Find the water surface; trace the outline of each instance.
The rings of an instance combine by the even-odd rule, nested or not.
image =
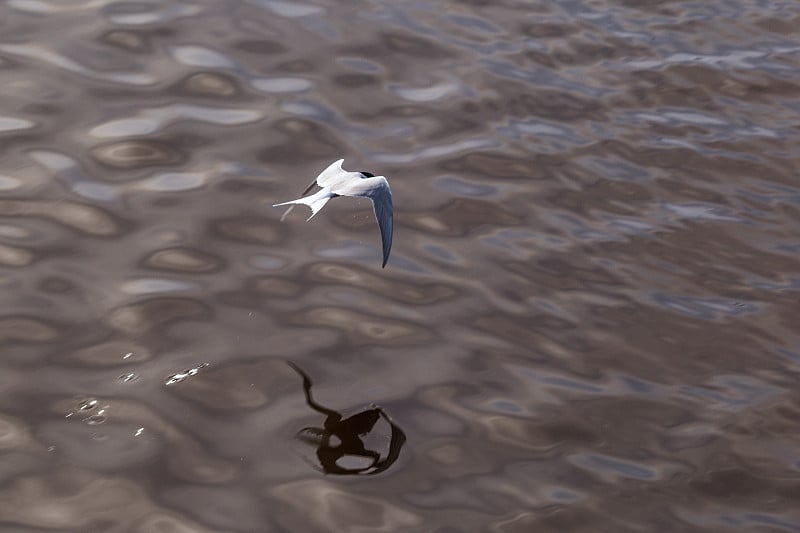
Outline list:
[[[800,140],[800,8],[795,2],[495,1],[214,1],[10,0],[0,8],[0,530],[12,532],[517,531],[800,531],[799,338],[800,206],[797,145]],[[368,201],[336,199],[308,224],[299,208],[283,224],[271,204],[295,198],[321,169],[342,156],[346,168],[388,175],[395,197],[395,238],[389,265],[381,270],[379,235]],[[369,476],[325,474],[319,449],[335,449],[336,439],[375,453],[386,468]],[[360,474],[374,455],[365,454],[335,464]]]

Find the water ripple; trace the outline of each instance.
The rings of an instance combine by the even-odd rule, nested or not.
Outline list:
[[[247,1],[257,6],[262,7],[281,17],[293,18],[304,17],[323,13],[326,9],[308,2],[289,2],[278,0],[249,0]]]
[[[119,234],[122,229],[121,225],[110,215],[101,209],[86,205],[68,202],[54,202],[11,200],[0,200],[0,216],[31,216],[44,218],[52,220],[90,235],[101,236],[110,236]]]
[[[32,121],[26,119],[4,116],[0,116],[0,133],[11,131],[15,131],[29,129],[35,127],[36,124]]]
[[[172,123],[182,120],[194,120],[211,124],[228,126],[246,124],[260,120],[263,116],[260,112],[252,110],[230,110],[192,105],[181,105],[177,104],[155,109],[146,109],[139,112],[135,117],[115,120],[96,126],[90,131],[91,135],[98,138],[110,138],[130,136],[142,136],[155,133]]]
[[[124,8],[116,12],[113,10],[106,15],[109,21],[118,25],[127,25],[136,26],[168,22],[179,18],[188,17],[201,13],[201,6],[180,2],[171,3],[152,10],[139,10],[132,12],[125,12]],[[138,4],[143,6],[152,7],[146,4]]]
[[[647,481],[654,481],[663,477],[665,473],[659,473],[657,470],[642,463],[637,463],[600,455],[593,454],[589,455],[576,455],[569,458],[569,460],[578,466],[604,476],[616,476]]]
[[[71,2],[67,5],[64,3],[52,1],[40,0],[8,0],[7,5],[16,10],[34,13],[48,13],[53,14],[63,12],[75,11],[101,8],[114,2],[114,0],[85,0],[81,2]]]
[[[0,44],[0,51],[16,56],[31,58],[45,62],[67,71],[74,72],[93,79],[115,82],[120,84],[138,86],[151,85],[157,83],[157,78],[149,74],[143,73],[109,72],[93,70],[66,56],[45,48],[41,45],[25,44]]]
[[[173,280],[161,279],[140,279],[128,281],[122,284],[121,289],[123,293],[135,295],[165,293],[185,292],[194,290],[199,287],[195,284]]]
[[[92,154],[98,161],[111,167],[124,168],[136,168],[154,165],[173,165],[182,161],[182,154],[166,144],[149,140],[140,140],[138,141],[125,141],[98,146],[92,149]]]
[[[237,64],[220,53],[205,47],[194,45],[184,45],[182,46],[175,46],[171,48],[171,53],[176,60],[186,65],[209,68],[233,68]]]
[[[293,93],[302,92],[310,89],[313,85],[310,81],[300,78],[293,78],[285,77],[283,78],[260,78],[252,81],[253,87],[261,91],[269,93]]]

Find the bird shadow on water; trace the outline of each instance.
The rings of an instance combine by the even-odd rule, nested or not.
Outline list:
[[[306,402],[310,408],[326,416],[322,427],[306,427],[297,432],[295,436],[300,442],[316,447],[316,455],[319,465],[313,465],[317,469],[327,474],[338,475],[374,475],[385,471],[395,463],[406,440],[405,434],[380,407],[374,405],[370,408],[345,418],[342,414],[315,401],[311,393],[312,381],[306,373],[291,361],[286,363],[302,377]],[[390,429],[388,450],[368,449],[365,440],[376,432],[375,426],[382,419]]]

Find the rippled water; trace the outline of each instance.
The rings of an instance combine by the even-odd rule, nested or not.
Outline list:
[[[379,531],[799,531],[800,219],[800,5],[792,1],[544,1],[215,1],[9,0],[0,5],[0,339],[0,531],[148,532]],[[395,198],[395,239],[388,267],[381,270],[379,235],[368,200],[335,200],[309,223],[296,211],[282,224],[273,203],[295,198],[320,170],[341,156],[347,168],[388,175]]]

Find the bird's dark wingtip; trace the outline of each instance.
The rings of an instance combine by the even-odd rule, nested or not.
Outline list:
[[[389,250],[384,250],[384,253],[382,263],[382,268],[385,268],[389,258]]]

